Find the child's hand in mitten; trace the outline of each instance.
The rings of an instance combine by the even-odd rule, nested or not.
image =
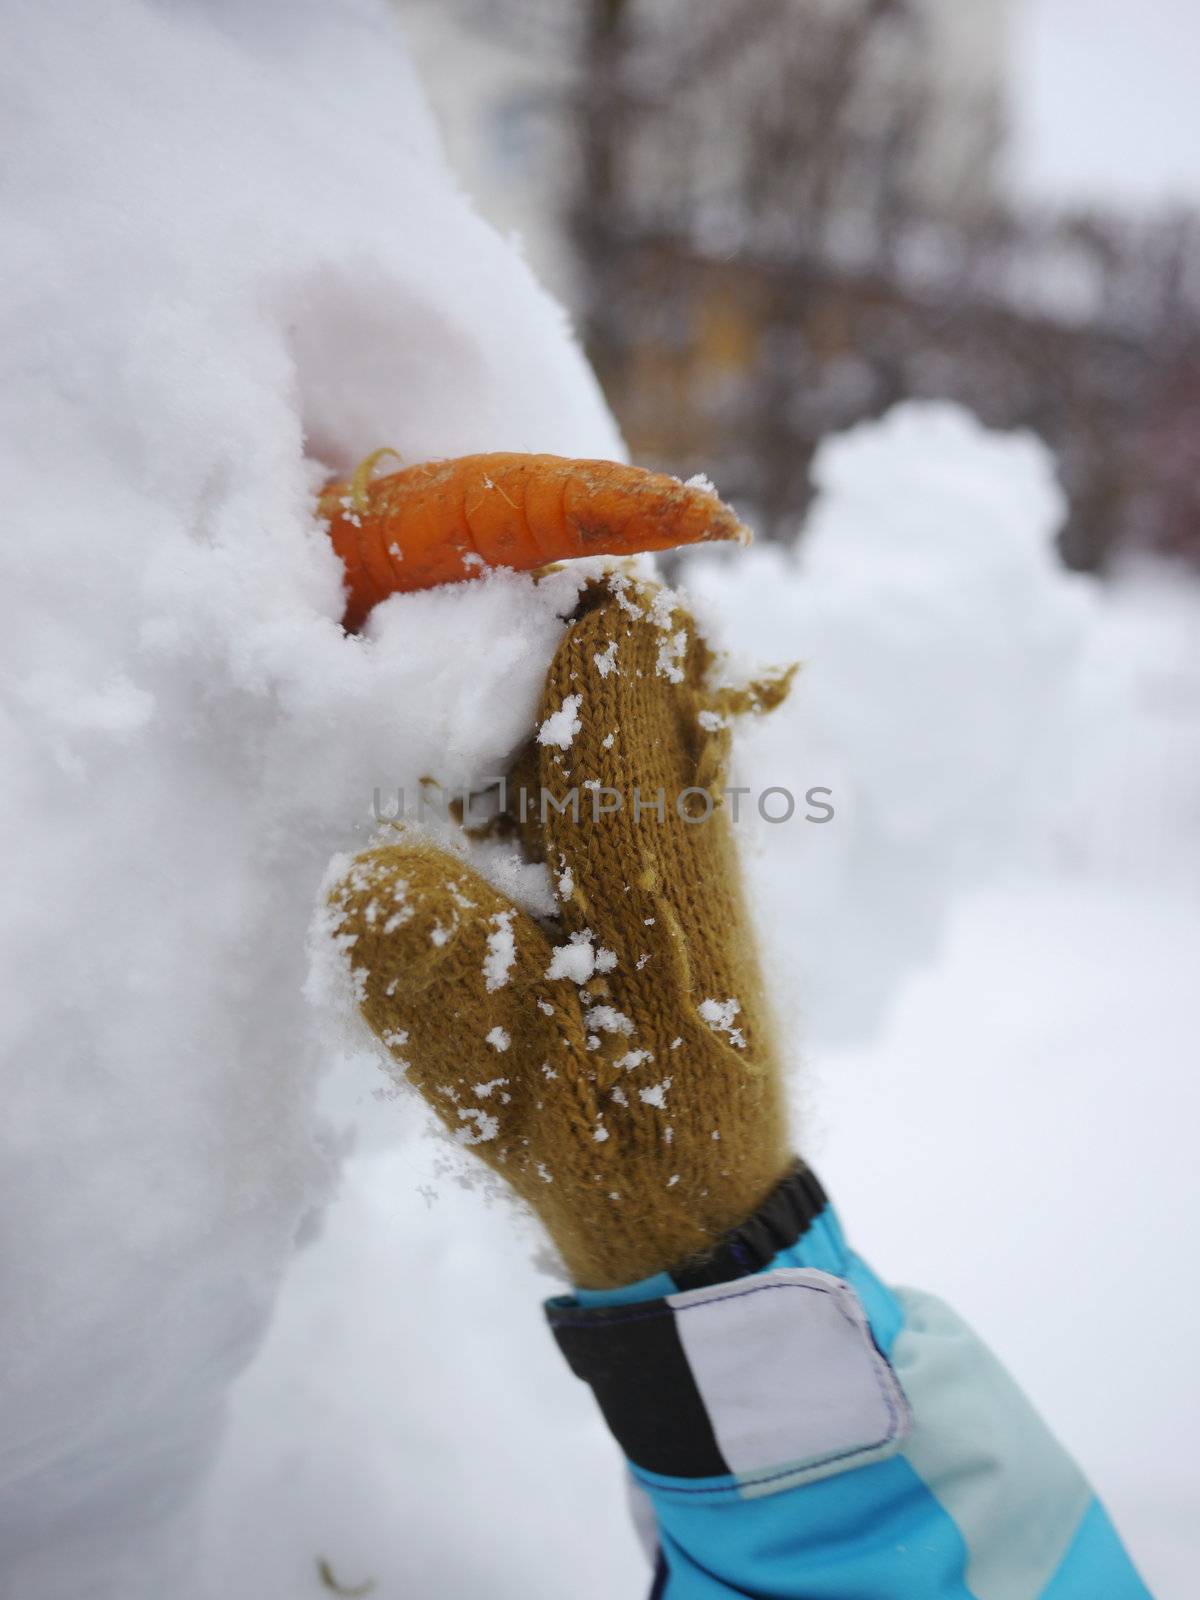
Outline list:
[[[341,934],[354,936],[350,949],[365,1018],[446,1125],[538,1212],[579,1286],[607,1288],[701,1256],[756,1208],[787,1169],[789,1152],[779,1071],[722,788],[731,718],[742,710],[766,710],[786,693],[786,677],[738,693],[710,686],[710,655],[691,617],[663,590],[618,578],[588,589],[548,671],[537,735],[517,764],[509,796],[526,849],[548,865],[558,891],[559,915],[547,925],[520,909],[459,859],[424,842],[400,842],[361,854],[331,896]]]

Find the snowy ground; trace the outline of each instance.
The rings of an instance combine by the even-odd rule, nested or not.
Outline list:
[[[1088,1469],[1159,1597],[1180,1600],[1193,1592],[1200,1553],[1196,1524],[1193,1439],[1200,1424],[1200,1397],[1191,1357],[1200,1323],[1200,1292],[1186,1264],[1200,1252],[1191,1136],[1200,1112],[1195,1060],[1195,972],[1200,969],[1200,917],[1193,894],[1041,879],[970,896],[955,909],[944,960],[912,981],[883,1039],[871,1049],[828,1058],[815,1073],[826,1138],[821,1163],[863,1245],[901,1281],[933,1286],[983,1332]]]

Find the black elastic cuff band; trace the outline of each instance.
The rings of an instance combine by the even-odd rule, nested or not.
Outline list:
[[[735,1280],[761,1270],[778,1252],[791,1246],[804,1234],[829,1201],[816,1176],[799,1157],[751,1217],[725,1235],[716,1248],[698,1263],[670,1269],[669,1275],[681,1292]]]

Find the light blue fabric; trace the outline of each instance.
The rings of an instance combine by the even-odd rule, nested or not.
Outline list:
[[[901,1457],[769,1497],[745,1500],[733,1496],[707,1499],[701,1494],[649,1489],[669,1570],[664,1600],[721,1600],[748,1595],[773,1600],[975,1600],[961,1578],[967,1557],[960,1533]]]
[[[892,1292],[848,1246],[835,1213],[828,1206],[794,1245],[778,1253],[764,1270],[810,1266],[848,1280],[864,1304],[878,1348],[891,1360],[914,1411],[914,1431],[899,1455],[797,1488],[746,1499],[732,1479],[673,1480],[632,1468],[653,1506],[668,1572],[662,1600],[1046,1600],[1151,1600],[1103,1510],[1070,1459],[1041,1423],[1011,1379],[972,1332],[941,1302],[912,1290]],[[581,1305],[630,1303],[676,1292],[668,1274],[598,1296],[575,1295]]]
[[[662,1600],[721,1600],[752,1595],[758,1600],[980,1600],[962,1576],[968,1557],[959,1529],[931,1497],[907,1460],[898,1458],[767,1499],[700,1504],[650,1492],[669,1573]],[[1025,1590],[1026,1600],[1151,1600],[1101,1505],[1093,1498],[1061,1566],[1045,1588]]]
[[[911,1290],[900,1290],[905,1322],[892,1351],[892,1363],[914,1413],[915,1427],[902,1452],[964,1535],[969,1557],[965,1578],[978,1600],[1023,1600],[1042,1593],[1063,1562],[1093,1499],[1088,1483],[1000,1363],[956,1314],[936,1298]]]
[[[1117,1534],[1101,1504],[1093,1499],[1055,1577],[1045,1590],[1041,1600],[1098,1600],[1151,1600],[1149,1592],[1130,1563]]]
[[[574,1289],[572,1297],[581,1308],[609,1307],[658,1299],[677,1292],[677,1286],[666,1272],[662,1272],[630,1284],[607,1290]]]

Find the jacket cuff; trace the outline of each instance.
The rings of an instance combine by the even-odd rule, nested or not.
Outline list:
[[[894,1373],[877,1343],[855,1284],[839,1274],[853,1271],[855,1259],[842,1249],[817,1253],[821,1268],[804,1262],[804,1239],[817,1219],[840,1240],[824,1190],[804,1163],[797,1161],[752,1217],[729,1233],[703,1261],[603,1295],[562,1296],[545,1305],[553,1335],[573,1371],[591,1386],[605,1418],[637,1477],[649,1487],[684,1494],[752,1496],[774,1492],[894,1453],[911,1425],[907,1403]]]
[[[565,1299],[548,1304],[547,1313],[555,1338],[574,1373],[590,1384],[611,1431],[642,1482],[684,1493],[732,1493],[744,1498],[774,1492],[892,1454],[909,1429],[909,1410],[896,1376],[874,1342],[863,1306],[849,1282],[813,1268],[779,1268],[747,1279],[689,1290],[644,1303],[586,1310]]]

